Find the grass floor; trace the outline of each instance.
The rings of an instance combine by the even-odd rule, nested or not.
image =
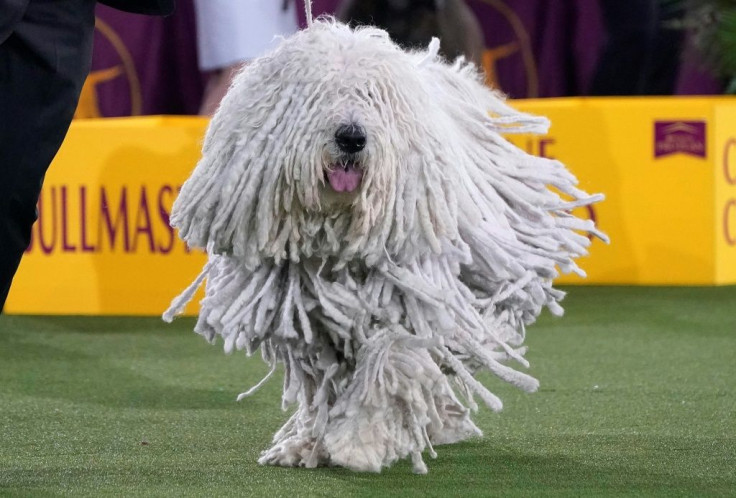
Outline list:
[[[193,319],[181,319],[169,326],[154,318],[56,317],[0,316],[0,495],[129,496],[165,495],[178,496],[598,496],[627,494],[653,496],[736,496],[736,288],[622,288],[572,287],[565,302],[567,313],[561,320],[545,314],[529,331],[531,371],[543,384],[535,395],[518,392],[487,376],[481,379],[506,402],[500,415],[483,409],[474,417],[486,438],[438,448],[438,459],[428,459],[429,475],[415,476],[405,461],[378,475],[353,473],[342,469],[288,469],[258,466],[256,459],[288,415],[280,410],[280,379],[274,379],[254,396],[236,404],[235,396],[259,380],[266,371],[260,359],[222,353],[191,332]]]

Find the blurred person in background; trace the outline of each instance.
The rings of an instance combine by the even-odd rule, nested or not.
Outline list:
[[[95,0],[0,0],[0,312],[4,306],[14,274],[30,241],[31,228],[36,219],[36,205],[46,171],[61,145],[73,117],[84,81],[90,69],[95,21]],[[144,14],[167,15],[174,10],[174,0],[107,0],[100,2],[122,10]]]
[[[278,45],[279,37],[285,37],[297,31],[299,27],[295,0],[195,0],[198,54],[200,69],[207,74],[207,82],[199,114],[212,116],[227,91],[234,76],[243,65]]]
[[[674,22],[682,17],[684,10],[682,0],[599,0],[606,38],[590,88],[590,95],[670,95],[675,92],[681,60],[683,33],[674,27]]]
[[[405,48],[414,49],[426,48],[434,36],[440,38],[440,53],[447,59],[451,61],[462,55],[480,68],[484,45],[483,31],[479,22],[472,11],[463,0],[345,0],[339,5],[336,18],[352,25],[374,25],[387,31],[393,41]]]

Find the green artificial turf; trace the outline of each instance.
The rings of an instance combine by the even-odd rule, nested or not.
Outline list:
[[[163,495],[180,496],[593,496],[616,495],[701,496],[736,495],[736,288],[638,288],[572,287],[565,302],[567,315],[560,319],[545,314],[528,332],[530,371],[542,381],[540,392],[525,395],[486,375],[481,379],[506,402],[500,415],[483,408],[474,417],[486,438],[438,448],[437,460],[426,458],[430,474],[414,476],[407,461],[379,474],[360,474],[337,468],[289,469],[258,466],[256,459],[289,414],[280,410],[280,379],[273,379],[254,396],[236,404],[235,396],[258,381],[267,372],[259,357],[229,356],[191,332],[193,319],[181,319],[169,326],[154,318],[0,316],[0,495],[129,496]]]

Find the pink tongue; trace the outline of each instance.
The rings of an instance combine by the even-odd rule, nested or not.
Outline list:
[[[333,170],[328,173],[328,181],[333,189],[338,192],[352,192],[356,190],[360,184],[362,179],[362,172],[363,171],[351,164],[344,168],[339,165],[335,165]]]

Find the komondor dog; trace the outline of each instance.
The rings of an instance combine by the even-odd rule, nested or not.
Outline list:
[[[436,456],[432,445],[452,443],[482,434],[470,418],[476,396],[495,412],[502,409],[502,401],[474,378],[483,369],[527,392],[537,390],[538,380],[505,364],[512,361],[526,368],[524,332],[545,307],[560,316],[563,293],[551,286],[559,272],[584,274],[572,259],[585,254],[590,234],[604,238],[591,221],[574,218],[570,210],[603,199],[576,189],[576,180],[560,162],[530,156],[503,139],[502,134],[546,131],[547,120],[518,113],[484,85],[475,67],[460,60],[450,65],[439,58],[437,39],[423,52],[403,52],[381,29],[355,28],[324,18],[283,42],[275,51],[253,62],[238,75],[208,128],[201,160],[180,191],[170,220],[190,247],[206,248],[209,258],[200,275],[163,316],[168,321],[185,306],[204,279],[207,286],[195,330],[211,342],[221,336],[226,351],[260,352],[273,373],[279,363],[284,365],[283,407],[296,403],[296,410],[258,461],[263,464],[312,467],[332,464],[375,473],[400,459],[411,457],[415,473],[427,472],[421,453]]]

